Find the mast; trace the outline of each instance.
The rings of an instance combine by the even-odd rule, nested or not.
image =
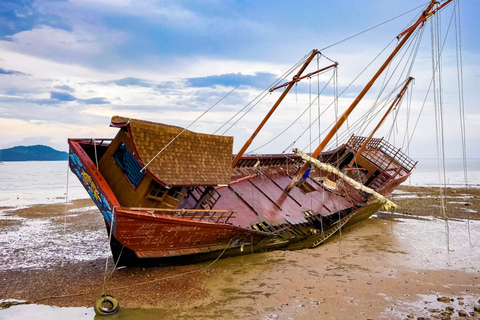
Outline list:
[[[365,141],[354,157],[350,162],[348,166],[349,167],[351,167],[356,160],[359,155],[364,151],[368,143],[372,138],[375,133],[381,125],[391,111],[392,110],[397,107],[406,91],[408,86],[410,83],[414,78],[413,77],[409,77],[405,84],[398,95],[395,98],[391,105],[386,112],[380,121]]]
[[[389,64],[414,32],[418,26],[423,24],[429,17],[445,6],[453,0],[448,0],[438,8],[432,11],[433,7],[439,2],[432,0],[422,14],[413,25],[396,37],[399,38],[403,37],[403,38],[373,77],[367,84],[350,106],[340,118],[311,156],[313,158],[317,158],[336,133],[346,120],[350,114],[355,108]],[[285,189],[288,193],[297,183],[310,165],[307,161],[292,179]]]
[[[300,78],[301,75],[316,55],[321,53],[317,49],[313,49],[306,61],[297,73],[293,78],[293,80],[285,84],[272,89],[271,91],[277,89],[286,85],[287,87],[285,90],[273,106],[257,128],[238,153],[232,162],[232,167],[233,169],[247,149],[253,141],[256,136],[285,97],[296,82],[298,82],[305,77]],[[308,76],[325,70],[332,67],[337,66],[336,62],[335,64],[307,75]]]

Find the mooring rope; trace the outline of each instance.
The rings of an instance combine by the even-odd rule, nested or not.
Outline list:
[[[61,257],[61,267],[65,266],[64,265],[65,252],[66,244],[66,226],[67,222],[68,202],[68,198],[69,178],[69,171],[70,173],[69,166],[69,159],[67,162],[67,180],[65,198],[65,206],[64,215],[63,234],[63,241]]]
[[[231,243],[234,237],[232,237],[218,257],[212,262],[208,265],[206,267],[195,270],[189,271],[183,273],[165,277],[159,278],[130,285],[108,288],[110,290],[114,290],[141,285],[158,281],[165,280],[198,272],[204,271],[208,269],[220,259],[227,249]],[[23,302],[22,304],[27,304],[36,303],[40,301],[48,299],[72,297],[86,295],[99,291],[97,290],[90,290],[90,291],[72,294],[52,296],[43,297],[30,301]]]
[[[111,244],[112,235],[115,213],[115,207],[116,209],[115,205],[112,209],[110,222],[109,239],[109,247]],[[107,253],[107,257],[106,259],[104,276],[103,287],[103,291],[105,294],[105,287],[107,276],[108,266],[109,256]],[[123,248],[122,249],[123,251]]]

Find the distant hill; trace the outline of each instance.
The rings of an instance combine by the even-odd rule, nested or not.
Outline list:
[[[42,145],[35,145],[33,146],[17,146],[12,148],[2,149],[0,151],[0,161],[49,161],[68,160],[68,153],[56,150],[50,147]]]

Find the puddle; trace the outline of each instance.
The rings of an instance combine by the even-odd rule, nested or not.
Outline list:
[[[459,317],[459,311],[463,311],[469,313],[474,310],[474,306],[478,304],[478,296],[474,297],[470,296],[455,296],[450,298],[451,300],[447,302],[438,301],[438,295],[432,294],[428,295],[424,294],[419,294],[412,297],[412,300],[404,301],[396,301],[395,306],[388,308],[381,313],[380,318],[383,319],[404,319],[406,314],[414,314],[416,319],[418,317],[423,317],[427,319],[437,318],[438,319],[442,319],[441,314],[450,311],[453,318]],[[471,317],[463,317],[461,319],[473,319]],[[478,316],[474,319],[479,319],[480,316]],[[423,306],[423,308],[419,308],[419,306]]]
[[[0,310],[0,320],[23,320],[27,319],[44,320],[63,320],[67,319],[71,320],[84,319],[94,319],[95,315],[93,308],[64,308],[41,305],[28,304],[30,305],[17,305],[6,309]]]
[[[391,233],[400,241],[405,250],[409,252],[409,256],[398,262],[412,269],[438,270],[442,269],[459,270],[470,272],[478,272],[479,268],[478,261],[480,261],[480,221],[452,220],[446,220],[434,218],[430,221],[406,219],[399,218],[399,223],[394,226]]]

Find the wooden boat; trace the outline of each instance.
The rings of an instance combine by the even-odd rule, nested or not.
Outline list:
[[[296,249],[317,246],[341,228],[367,218],[389,203],[387,198],[396,187],[408,178],[416,163],[400,150],[383,139],[373,138],[376,128],[368,137],[352,136],[343,145],[328,151],[322,150],[413,32],[429,17],[452,0],[434,9],[435,1],[431,2],[424,12],[412,26],[400,35],[402,39],[388,59],[311,155],[301,153],[253,155],[244,154],[251,142],[294,84],[302,79],[302,74],[310,62],[319,52],[314,50],[290,82],[286,83],[284,92],[249,140],[236,155],[232,155],[233,137],[197,133],[176,126],[115,116],[111,120],[111,126],[119,129],[115,139],[69,139],[70,153],[70,168],[76,174],[103,215],[108,232],[113,256],[121,264],[191,262],[223,256],[243,254],[278,248]],[[409,78],[387,113],[399,102],[412,78]]]

